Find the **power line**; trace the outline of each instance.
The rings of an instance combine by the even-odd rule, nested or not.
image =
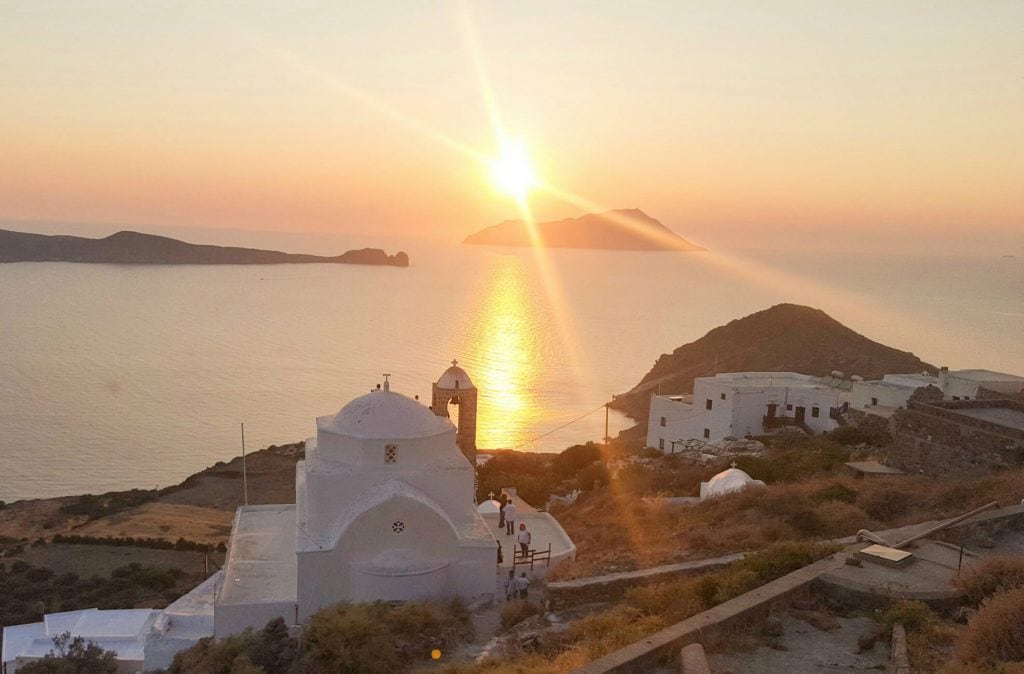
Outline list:
[[[522,447],[535,442],[545,437],[565,428],[570,425],[579,421],[605,407],[607,403],[602,403],[602,404],[578,417],[549,431],[539,435],[512,448],[512,450],[517,450]]]

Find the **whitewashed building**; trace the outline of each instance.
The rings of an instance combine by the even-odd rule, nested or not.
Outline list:
[[[782,426],[799,426],[816,433],[827,432],[837,427],[835,412],[848,401],[851,383],[837,372],[834,376],[822,378],[791,372],[742,372],[719,374],[695,379],[693,395],[657,395],[652,397],[649,415],[647,445],[673,454],[689,444],[718,443],[727,438],[761,434]]]
[[[999,393],[1014,395],[1024,393],[1024,377],[982,369],[974,369],[951,371],[944,367],[940,371],[938,377],[938,386],[942,389],[945,400],[976,400],[982,388]]]
[[[885,374],[881,380],[853,380],[850,398],[850,407],[856,410],[883,416],[888,416],[898,408],[905,406],[911,395],[919,388],[930,386],[938,386],[938,378],[926,373],[919,374]]]
[[[224,569],[224,586],[218,591],[214,609],[214,633],[219,637],[236,633],[247,627],[260,627],[278,615],[290,623],[303,622],[318,609],[341,601],[410,600],[440,597],[470,597],[494,591],[498,544],[474,505],[474,468],[456,444],[456,429],[449,419],[436,415],[419,402],[395,392],[385,383],[384,388],[354,399],[335,415],[317,418],[317,436],[306,441],[306,458],[296,466],[296,505],[243,506],[237,512]]]
[[[54,638],[68,633],[72,638],[80,637],[116,654],[119,674],[142,672],[144,668],[144,654],[147,637],[153,624],[161,612],[151,609],[102,610],[93,608],[82,610],[49,614],[40,622],[6,627],[3,631],[2,656],[2,666],[5,674],[15,674],[22,666],[42,658],[54,650]]]

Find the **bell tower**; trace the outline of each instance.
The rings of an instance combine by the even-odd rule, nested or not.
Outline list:
[[[456,439],[457,445],[472,465],[476,466],[476,425],[478,392],[468,374],[458,366],[458,361],[453,359],[452,364],[432,386],[432,410],[437,416],[449,418],[448,405],[459,405],[457,433]]]

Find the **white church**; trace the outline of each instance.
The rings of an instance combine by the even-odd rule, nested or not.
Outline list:
[[[394,601],[460,597],[467,599],[495,592],[499,576],[515,568],[512,540],[505,537],[492,502],[475,505],[475,438],[477,390],[466,372],[454,361],[433,386],[431,407],[391,390],[387,377],[378,389],[351,401],[335,414],[317,418],[317,436],[307,439],[305,459],[296,464],[294,504],[242,506],[237,510],[223,569],[162,611],[86,611],[50,615],[42,622],[5,628],[2,661],[7,674],[50,651],[54,635],[66,630],[118,652],[119,671],[135,672],[166,668],[176,653],[211,635],[221,638],[281,617],[288,624],[303,624],[316,610],[340,602]],[[534,533],[534,542],[546,546],[546,567],[575,556],[575,546],[551,514],[535,511],[520,500],[520,518]],[[459,404],[458,427],[448,417],[449,404]],[[499,565],[499,537],[506,553]]]
[[[467,598],[494,591],[498,543],[474,505],[474,468],[456,442],[457,429],[446,416],[446,406],[436,414],[419,402],[392,390],[386,380],[383,387],[353,400],[334,415],[317,418],[317,436],[306,441],[306,457],[296,465],[296,504],[241,507],[237,512],[224,569],[223,586],[218,590],[214,606],[214,632],[219,638],[249,627],[260,627],[279,615],[290,623],[301,623],[322,607],[342,601],[405,600],[457,596]],[[469,376],[454,364],[439,381],[460,379],[471,387]]]

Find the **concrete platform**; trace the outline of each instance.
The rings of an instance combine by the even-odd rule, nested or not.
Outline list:
[[[484,520],[497,541],[502,545],[503,561],[500,567],[506,571],[512,569],[514,550],[518,549],[517,538],[519,524],[525,523],[532,536],[531,548],[537,551],[546,551],[551,544],[551,567],[564,560],[574,558],[576,547],[568,535],[554,517],[548,513],[538,512],[531,508],[529,513],[519,509],[515,524],[517,534],[506,535],[504,528],[499,529],[497,516],[485,516]],[[520,565],[517,570],[530,571],[529,566]],[[545,562],[538,562],[541,568],[546,569]],[[534,572],[542,570],[535,567]]]
[[[934,541],[924,541],[919,545],[910,549],[914,556],[911,562],[903,566],[897,567],[865,562],[860,566],[845,565],[820,575],[820,581],[837,589],[862,594],[895,598],[918,599],[924,601],[938,601],[956,598],[959,594],[952,584],[957,572],[960,554],[958,546]],[[981,558],[975,553],[965,550],[963,561],[964,569]]]

